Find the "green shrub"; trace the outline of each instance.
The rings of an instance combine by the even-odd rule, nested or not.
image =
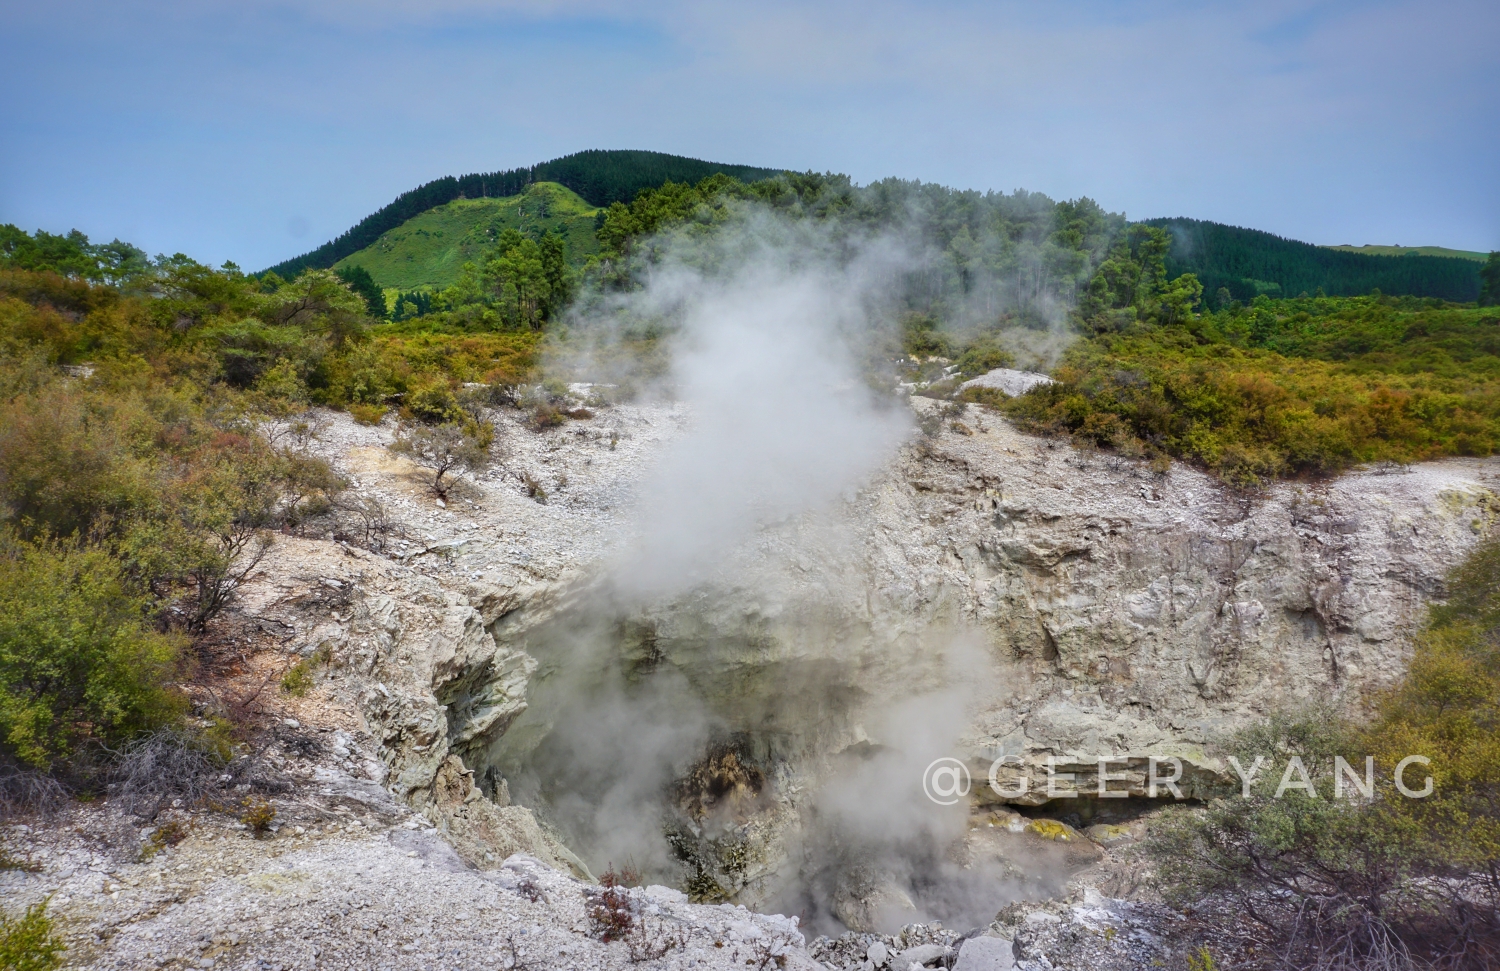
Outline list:
[[[1462,879],[1474,873],[1500,874],[1500,539],[1483,542],[1448,578],[1448,601],[1432,608],[1430,621],[1418,635],[1409,671],[1403,683],[1380,701],[1380,716],[1369,732],[1371,748],[1387,771],[1409,753],[1422,753],[1434,758],[1431,766],[1413,767],[1434,778],[1435,794],[1422,800],[1394,800],[1388,812],[1405,828],[1430,868],[1447,879]],[[1491,877],[1486,886],[1491,899],[1500,901],[1500,877]]]
[[[409,395],[405,403],[405,411],[418,421],[434,425],[462,421],[466,416],[452,390],[444,382],[418,388]]]
[[[991,342],[981,341],[971,346],[962,353],[956,362],[959,366],[959,374],[966,378],[971,378],[999,368],[1013,367],[1015,362],[1014,355]]]
[[[388,410],[384,405],[369,405],[357,403],[352,403],[348,409],[350,414],[360,424],[373,426],[380,424]]]
[[[181,711],[180,697],[166,686],[176,667],[181,642],[147,628],[150,599],[132,587],[120,562],[103,549],[74,540],[21,539],[8,529],[0,531],[0,748],[26,764],[44,768],[69,755],[84,741],[116,742],[171,719]]]
[[[240,820],[254,835],[261,836],[268,833],[277,815],[277,811],[269,801],[254,798],[245,800]]]
[[[11,918],[0,911],[0,967],[12,971],[49,971],[60,966],[60,954],[65,949],[59,938],[55,935],[51,918],[47,916],[45,902],[29,907],[22,916]]]
[[[178,844],[187,838],[190,833],[190,827],[179,820],[168,820],[160,825],[154,830],[147,843],[142,849],[142,856],[143,860],[149,860],[163,850]]]
[[[1200,946],[1197,951],[1188,955],[1187,960],[1187,971],[1218,971],[1218,964],[1207,946]]]
[[[280,681],[280,686],[285,693],[294,697],[304,697],[315,684],[315,670],[318,665],[328,663],[331,654],[325,645],[319,648],[307,657],[301,658],[287,669]]]
[[[938,329],[938,320],[930,314],[912,312],[903,315],[901,320],[902,348],[904,352],[918,358],[931,356],[946,357],[952,353],[953,342],[949,334]]]
[[[1181,908],[1200,906],[1207,897],[1247,937],[1285,957],[1285,967],[1305,968],[1326,957],[1333,967],[1387,966],[1380,962],[1405,955],[1410,947],[1402,939],[1420,937],[1421,923],[1440,902],[1423,893],[1424,864],[1414,845],[1388,815],[1366,803],[1334,798],[1333,756],[1342,755],[1358,770],[1364,766],[1358,732],[1324,712],[1278,718],[1236,736],[1228,749],[1248,769],[1261,756],[1266,760],[1247,797],[1225,796],[1200,809],[1176,808],[1154,824],[1146,846],[1166,901]],[[1316,794],[1293,788],[1275,795],[1292,756],[1301,758]]]
[[[309,660],[304,658],[293,665],[284,673],[280,681],[280,685],[283,692],[294,697],[304,697],[316,683]]]

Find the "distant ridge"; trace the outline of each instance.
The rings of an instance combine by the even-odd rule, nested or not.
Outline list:
[[[1225,290],[1231,298],[1247,303],[1259,295],[1290,296],[1322,290],[1330,296],[1361,295],[1378,288],[1385,294],[1440,298],[1461,303],[1478,298],[1480,255],[1428,247],[1426,253],[1381,247],[1329,247],[1286,239],[1267,232],[1188,218],[1145,219],[1146,224],[1169,229],[1173,239],[1166,266],[1171,275],[1194,272],[1203,284],[1208,305],[1217,306]],[[629,150],[586,150],[526,168],[437,179],[401,195],[330,242],[268,269],[287,278],[309,267],[326,268],[375,244],[383,235],[418,216],[461,198],[511,198],[535,182],[559,183],[596,208],[632,200],[639,191],[668,182],[694,183],[719,172],[749,183],[781,175],[784,170],[712,162],[651,151]]]
[[[1479,293],[1479,262],[1436,255],[1373,255],[1285,239],[1271,233],[1188,218],[1159,218],[1144,220],[1146,224],[1168,229],[1173,237],[1166,264],[1169,274],[1195,273],[1204,287],[1205,298],[1217,307],[1218,291],[1225,288],[1232,298],[1247,303],[1259,295],[1294,297],[1321,289],[1329,296],[1364,295],[1377,288],[1386,294],[1434,297],[1457,302],[1475,301]]]
[[[1326,246],[1330,249],[1374,255],[1403,256],[1408,255],[1420,255],[1467,259],[1482,263],[1486,261],[1488,254],[1484,252],[1460,250],[1445,247],[1429,246],[1409,247],[1390,245],[1368,244],[1357,246],[1350,244]]]
[[[668,181],[694,183],[720,172],[750,183],[781,174],[782,170],[719,163],[649,151],[625,150],[586,150],[526,168],[437,179],[401,195],[330,242],[267,269],[283,277],[291,277],[307,267],[325,268],[375,242],[381,234],[424,212],[458,198],[503,197],[515,195],[533,182],[556,182],[566,186],[594,206],[605,207],[616,201],[628,202],[643,188],[659,186]]]

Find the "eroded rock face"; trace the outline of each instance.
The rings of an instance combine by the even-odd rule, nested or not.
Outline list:
[[[1104,456],[1090,456],[1024,436],[970,410],[971,435],[944,435],[926,458],[909,454],[873,502],[872,553],[884,597],[920,612],[955,598],[958,611],[982,630],[995,657],[1019,662],[1023,675],[976,718],[966,741],[976,764],[1012,753],[1034,765],[1050,754],[1091,787],[1096,756],[1129,756],[1131,780],[1116,787],[1144,795],[1140,758],[1171,755],[1205,767],[1201,747],[1209,738],[1281,706],[1332,700],[1353,708],[1400,676],[1409,654],[1408,633],[1428,601],[1442,592],[1442,578],[1489,527],[1497,511],[1493,461],[1433,463],[1392,475],[1359,472],[1322,484],[1281,484],[1253,496],[1237,494],[1181,466],[1161,477]],[[903,536],[892,527],[902,520],[917,527]]]
[[[349,617],[316,635],[343,667],[349,692],[382,747],[392,789],[443,826],[471,862],[525,852],[564,867],[572,855],[521,806],[509,805],[515,768],[556,776],[560,764],[543,761],[577,657],[588,657],[590,684],[674,684],[675,701],[654,695],[653,719],[700,718],[705,741],[732,739],[764,785],[729,813],[681,812],[686,857],[706,892],[755,903],[773,898],[788,869],[807,857],[820,786],[900,743],[891,714],[913,697],[939,697],[975,780],[973,801],[1045,802],[1045,765],[1092,791],[1100,757],[1111,757],[1112,790],[1146,796],[1150,756],[1180,758],[1184,794],[1200,793],[1220,772],[1205,743],[1278,707],[1328,699],[1353,708],[1404,671],[1412,623],[1496,514],[1494,460],[1422,464],[1400,474],[1355,473],[1328,483],[1279,485],[1256,494],[1235,493],[1180,465],[1159,476],[1146,467],[1021,434],[974,406],[902,450],[877,479],[832,509],[766,527],[690,590],[652,602],[622,602],[608,595],[609,552],[629,540],[631,486],[687,418],[674,408],[619,408],[542,436],[511,428],[512,468],[540,469],[567,485],[541,506],[501,473],[483,483],[473,507],[435,510],[376,449],[379,432],[341,426],[324,447],[361,488],[418,509],[432,535],[405,557],[325,549],[326,573],[349,586]],[[1011,756],[1003,785],[1028,772],[1027,793],[999,797],[983,783],[993,759]],[[306,575],[312,545],[288,541],[268,569]],[[687,776],[699,751],[677,766]],[[919,412],[942,406],[917,398]]]

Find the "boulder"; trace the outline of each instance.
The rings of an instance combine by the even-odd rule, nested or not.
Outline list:
[[[954,971],[1007,971],[1015,966],[1012,942],[998,937],[981,936],[969,939],[961,945]]]

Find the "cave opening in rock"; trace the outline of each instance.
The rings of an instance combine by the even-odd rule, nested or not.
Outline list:
[[[1012,899],[1053,896],[1082,859],[1082,847],[1036,846],[1007,830],[984,832],[967,805],[937,805],[921,789],[923,765],[948,751],[961,729],[982,652],[953,632],[884,631],[822,607],[779,610],[741,590],[691,596],[621,617],[605,600],[577,603],[540,621],[512,616],[495,628],[497,638],[537,659],[525,710],[503,733],[465,756],[485,787],[530,808],[597,872],[627,866],[647,882],[673,885],[702,902],[727,902],[799,916],[815,932],[891,931],[920,919],[965,928],[984,925]]]

